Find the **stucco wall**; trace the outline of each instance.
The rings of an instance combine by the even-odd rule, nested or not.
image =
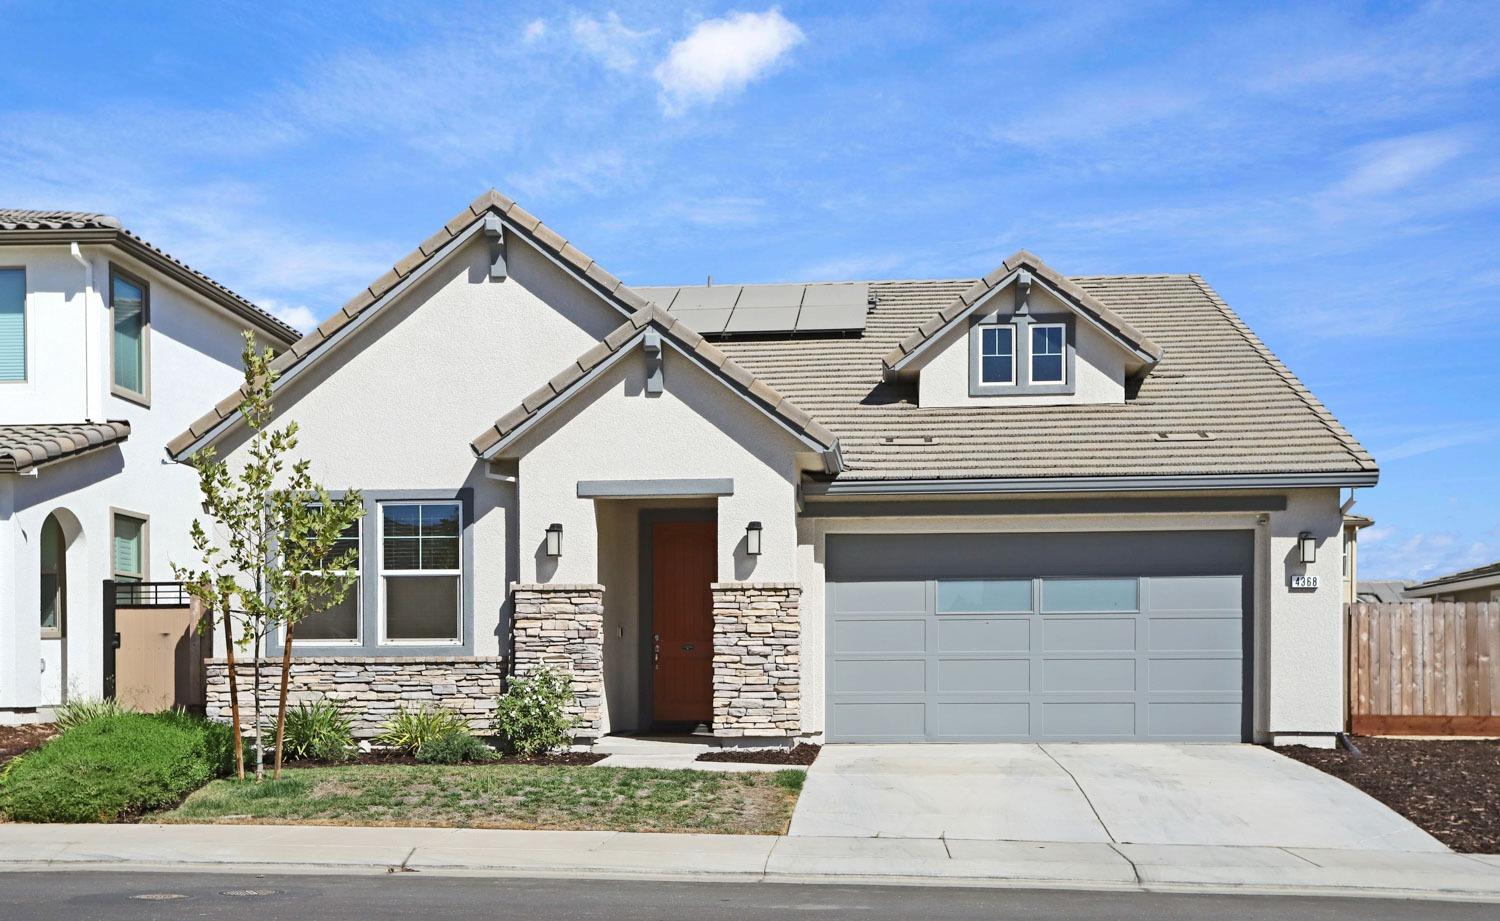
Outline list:
[[[1269,739],[1279,733],[1340,731],[1343,724],[1343,625],[1338,538],[1341,526],[1337,489],[1290,490],[1286,511],[1263,513],[966,516],[918,518],[804,518],[799,522],[798,579],[802,584],[802,733],[816,735],[824,730],[826,625],[824,555],[827,535],[842,533],[885,533],[1184,530],[1222,529],[1253,530],[1256,536],[1255,680],[1252,692],[1256,738]],[[1296,536],[1307,529],[1321,540],[1316,564],[1305,567],[1296,561]],[[1304,571],[1320,577],[1322,587],[1312,592],[1289,589],[1290,575]]]
[[[96,290],[85,298],[85,272],[64,247],[6,248],[0,264],[27,266],[27,318],[32,347],[26,385],[0,385],[0,419],[10,423],[84,421],[90,404],[99,418],[124,419],[133,427],[129,439],[118,447],[40,468],[36,477],[12,477],[13,515],[0,523],[15,562],[0,569],[0,707],[50,707],[66,696],[97,697],[103,693],[102,580],[113,574],[110,552],[113,507],[148,517],[147,579],[171,580],[171,562],[190,559],[189,523],[199,509],[196,477],[192,470],[166,462],[164,445],[240,381],[240,322],[130,258],[115,254],[112,261],[150,283],[150,407],[110,395],[110,326],[107,305],[110,250],[83,246]],[[42,640],[37,629],[39,586],[39,537],[46,515],[58,510],[68,538],[68,621],[64,639]]]
[[[1074,363],[1075,392],[1067,395],[1006,395],[970,397],[969,321],[960,322],[931,348],[937,351],[921,370],[919,378],[919,404],[925,407],[949,407],[997,405],[1050,405],[1124,403],[1125,351],[1080,316],[1074,322],[1076,333],[1076,359]],[[1033,285],[1029,302],[1033,315],[1072,315],[1071,311],[1039,286]],[[986,306],[996,308],[978,315],[1000,314],[1006,318],[1014,312],[1011,293],[1001,291]]]
[[[719,581],[792,581],[795,572],[796,458],[799,442],[679,352],[664,348],[665,393],[645,395],[645,357],[638,348],[595,380],[516,444],[519,461],[521,581],[599,582],[599,542],[595,500],[576,497],[579,480],[623,480],[733,478],[734,494],[717,500]],[[544,530],[553,521],[564,526],[564,553],[558,559],[543,554]],[[754,519],[763,523],[763,553],[758,557],[747,556],[744,545],[746,524]]]
[[[507,584],[533,578],[519,571],[518,548],[508,537],[516,532],[517,486],[488,478],[469,447],[471,440],[624,319],[621,314],[530,247],[517,243],[508,248],[509,278],[489,279],[489,246],[482,236],[461,247],[344,344],[289,382],[277,396],[277,426],[294,419],[300,424],[300,455],[313,459],[313,475],[331,489],[396,490],[474,489],[475,563],[473,594],[475,655],[504,656]],[[243,439],[226,440],[233,462],[242,457]],[[378,548],[364,548],[372,561]]]

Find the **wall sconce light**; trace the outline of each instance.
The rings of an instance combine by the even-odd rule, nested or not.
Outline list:
[[[1303,531],[1299,534],[1298,541],[1300,563],[1311,564],[1315,562],[1316,556],[1316,541],[1310,532]]]
[[[554,523],[549,525],[545,532],[546,536],[545,552],[548,557],[556,558],[561,556],[561,546],[563,529],[561,523]]]
[[[762,524],[758,521],[752,521],[747,524],[746,537],[746,550],[748,556],[759,556],[762,551]]]

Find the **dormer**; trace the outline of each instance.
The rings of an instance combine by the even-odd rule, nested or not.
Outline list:
[[[942,407],[1124,403],[1128,392],[1160,361],[1162,350],[1098,300],[1024,250],[963,292],[956,302],[925,323],[884,358],[884,377],[916,384],[920,407]]]

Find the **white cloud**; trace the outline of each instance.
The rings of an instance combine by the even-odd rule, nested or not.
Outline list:
[[[637,66],[642,45],[653,34],[655,30],[634,30],[626,26],[616,12],[611,11],[602,18],[587,16],[574,16],[569,23],[573,39],[583,50],[609,69],[623,73],[634,71]]]
[[[546,22],[541,19],[535,19],[528,23],[523,32],[523,40],[528,43],[536,42],[546,34],[547,28]]]
[[[752,81],[767,74],[784,61],[786,54],[805,39],[803,31],[774,8],[762,13],[732,13],[722,18],[702,21],[687,36],[671,46],[667,58],[656,67],[654,75],[661,87],[663,105],[668,114],[677,114],[696,104],[710,103],[728,94],[740,91]]]
[[[1471,149],[1471,141],[1460,131],[1439,131],[1409,135],[1364,145],[1355,151],[1355,167],[1331,190],[1336,194],[1355,197],[1382,195],[1402,190],[1460,157]]]
[[[304,333],[309,332],[318,325],[318,318],[310,308],[305,305],[285,303],[274,299],[262,298],[256,303],[261,307],[279,319]]]

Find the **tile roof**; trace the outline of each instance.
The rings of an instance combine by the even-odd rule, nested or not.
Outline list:
[[[112,216],[90,212],[33,210],[0,208],[0,243],[20,244],[70,242],[114,243],[124,251],[183,283],[243,319],[249,320],[262,331],[274,336],[278,347],[294,341],[301,335],[297,330],[200,271],[194,269],[125,228]]]
[[[1111,335],[1134,351],[1140,352],[1153,363],[1161,359],[1163,350],[1145,335],[1088,292],[1060,274],[1029,252],[1022,250],[1008,258],[988,275],[960,291],[955,298],[895,345],[881,360],[885,370],[895,369],[902,361],[943,330],[954,320],[969,312],[971,308],[1016,271],[1023,268],[1042,279],[1063,294],[1079,309],[1105,327]]]
[[[1076,276],[1069,281],[1161,347],[1163,358],[1124,404],[926,408],[917,406],[915,385],[899,381],[882,382],[883,361],[897,344],[975,285],[973,280],[893,281],[870,283],[876,302],[862,338],[728,340],[717,343],[729,356],[798,404],[839,437],[846,468],[838,480],[959,479],[1053,477],[1175,476],[1375,472],[1375,461],[1199,276],[1192,275]]]
[[[680,320],[655,304],[650,304],[637,312],[542,387],[500,418],[470,443],[474,453],[482,456],[586,378],[587,374],[634,341],[637,334],[648,326],[654,326],[684,349],[710,366],[717,375],[761,406],[789,428],[805,436],[826,451],[837,450],[836,439],[830,432],[778,392],[729,359],[727,355]]]
[[[1440,576],[1408,587],[1408,594],[1421,590],[1437,588],[1461,582],[1492,578],[1500,582],[1500,561],[1489,564]]]
[[[124,421],[109,421],[100,423],[77,423],[22,425],[0,425],[0,473],[16,473],[54,461],[77,456],[124,441],[130,435],[130,424]]]
[[[512,200],[491,188],[474,200],[425,241],[395,263],[392,268],[359,292],[313,331],[304,336],[274,360],[272,368],[283,374],[334,337],[341,329],[373,307],[379,300],[430,260],[446,245],[489,213],[502,215],[539,247],[579,273],[586,281],[618,307],[626,316],[647,306],[648,302],[563,237]],[[168,453],[176,458],[221,422],[235,415],[242,396],[237,392],[228,396],[168,444]]]

